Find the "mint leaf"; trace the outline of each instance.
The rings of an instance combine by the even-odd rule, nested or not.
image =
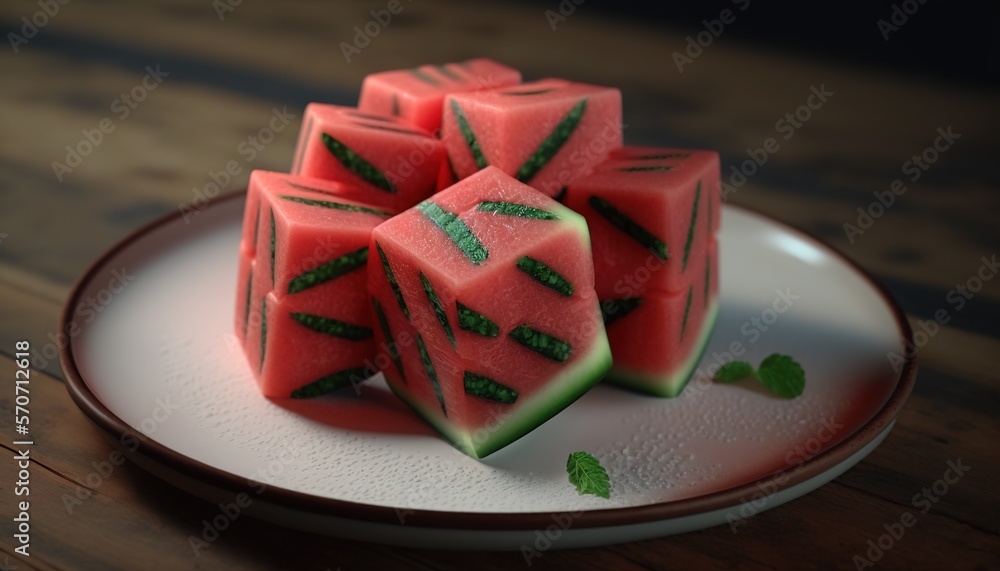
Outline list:
[[[768,387],[774,393],[784,398],[794,398],[799,396],[803,393],[805,382],[805,375],[801,366],[789,356],[777,354],[773,354],[763,360],[755,376]]]
[[[733,382],[756,375],[754,369],[749,363],[742,361],[732,361],[721,366],[715,376],[715,380],[723,382]]]
[[[583,451],[579,451],[570,454],[567,463],[567,469],[569,480],[576,488],[580,494],[592,494],[606,499],[610,499],[610,482],[606,471],[595,456]]]
[[[791,399],[799,396],[804,392],[805,378],[804,369],[788,355],[772,354],[763,360],[758,369],[754,370],[749,363],[741,361],[735,361],[722,365],[715,375],[715,380],[721,382],[732,382],[751,377],[758,379],[772,392],[784,398]]]

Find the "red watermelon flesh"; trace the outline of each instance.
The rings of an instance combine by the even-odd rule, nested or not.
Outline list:
[[[366,274],[369,241],[372,229],[391,215],[388,211],[337,196],[331,192],[337,185],[279,173],[253,171],[248,192],[258,200],[259,219],[248,231],[257,236],[245,347],[249,362],[265,395],[274,397],[317,396],[323,387],[338,388],[350,379],[331,378],[342,371],[360,372],[374,355]],[[304,392],[293,392],[318,382]]]
[[[595,292],[586,224],[578,214],[493,168],[487,168],[374,229],[368,270],[376,317],[376,343],[397,348],[399,357],[383,369],[392,389],[461,450],[475,457],[484,456],[516,440],[570,404],[603,376],[611,362]]]
[[[700,256],[692,262],[692,271],[702,277],[701,281],[690,284],[687,288],[673,293],[654,292],[623,302],[619,300],[604,300],[602,307],[605,312],[606,327],[615,364],[608,380],[659,396],[670,397],[677,396],[687,383],[702,354],[712,330],[717,312],[718,288],[718,247],[716,241],[711,239],[706,256]]]
[[[606,314],[606,323],[615,363],[608,379],[658,396],[676,396],[683,389],[708,340],[717,313],[718,263],[715,237],[719,216],[719,160],[716,152],[685,149],[623,147],[588,175],[570,186],[565,197],[566,204],[586,217],[592,234],[597,290]]]
[[[668,293],[679,291],[700,279],[691,265],[694,259],[705,256],[708,242],[718,227],[720,201],[719,192],[720,171],[718,154],[713,151],[665,148],[626,147],[616,151],[591,174],[570,185],[564,199],[567,206],[584,215],[592,232],[596,277],[596,288],[601,299],[630,297],[653,291]]]
[[[360,111],[387,116],[397,116],[410,123],[432,133],[438,132],[441,127],[442,105],[445,96],[451,93],[492,89],[515,85],[521,82],[521,75],[517,70],[486,58],[480,58],[457,63],[438,65],[426,65],[410,69],[387,71],[368,75],[363,82],[358,107]]]
[[[349,107],[312,103],[307,106],[291,172],[299,175],[348,183],[354,189],[364,189],[363,193],[350,195],[364,203],[397,211],[401,211],[419,202],[441,188],[449,169],[443,143],[429,133],[395,118],[364,113]]]
[[[491,165],[550,196],[556,196],[567,186],[606,159],[611,151],[622,146],[622,117],[621,94],[617,89],[555,79],[547,79],[489,91],[452,94],[445,98],[442,134],[455,173],[461,178],[469,176],[487,165]]]
[[[267,397],[311,398],[347,386],[355,387],[374,373],[374,344],[367,304],[364,312],[345,310],[340,307],[331,308],[331,302],[313,298],[290,296],[280,300],[274,292],[269,292],[261,301],[267,308],[257,306],[251,309],[251,316],[245,348],[248,361],[256,376],[260,390]],[[266,327],[259,326],[266,321]]]

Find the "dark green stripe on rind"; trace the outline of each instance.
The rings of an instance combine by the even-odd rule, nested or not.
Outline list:
[[[518,391],[494,380],[484,376],[465,371],[464,376],[464,388],[466,393],[470,395],[505,404],[511,404],[517,401]]]
[[[682,271],[686,270],[686,268],[695,233],[698,214],[698,210],[701,188],[701,182],[699,181],[697,185],[693,205],[691,218],[684,249],[684,253],[682,263]]]
[[[534,280],[542,285],[551,289],[564,296],[569,296],[573,295],[575,289],[572,283],[560,274],[546,264],[536,259],[526,256],[522,256],[516,263],[518,268],[529,275]]]
[[[459,328],[463,330],[487,337],[496,337],[499,333],[499,325],[487,317],[469,308],[461,303],[456,301]]]
[[[291,313],[292,319],[311,330],[331,336],[338,337],[355,341],[365,339],[372,335],[372,330],[369,328],[353,324],[338,320],[310,314],[302,313]]]
[[[269,210],[270,216],[270,267],[271,283],[274,284],[276,279],[275,274],[276,244],[276,224],[273,209]]]
[[[509,336],[514,340],[529,349],[536,352],[549,359],[560,362],[568,361],[572,348],[570,344],[555,337],[534,329],[526,325],[521,325],[510,332]]]
[[[668,153],[664,154],[652,154],[639,156],[634,158],[634,160],[647,160],[670,159],[686,158],[691,155],[688,153]]]
[[[596,196],[591,196],[588,200],[590,206],[617,228],[640,243],[645,248],[661,259],[665,261],[669,258],[668,248],[665,243],[643,227],[625,215],[603,198]]]
[[[432,308],[448,339],[452,346],[455,347],[456,343],[453,331],[444,308],[431,283],[422,271],[419,274],[424,290],[431,304]]]
[[[417,206],[418,210],[426,216],[436,225],[447,234],[452,241],[465,255],[473,263],[478,265],[487,259],[488,252],[479,240],[468,227],[456,214],[446,211],[434,202],[424,201]]]
[[[489,164],[482,151],[477,138],[470,125],[462,109],[455,100],[451,100],[450,104],[456,119],[457,124],[464,139],[472,154],[475,163],[478,169],[485,168]]]
[[[266,299],[266,297],[261,300],[261,346],[260,369],[262,372],[266,354],[267,340]]]
[[[388,217],[392,215],[387,211],[369,208],[356,205],[345,204],[336,202],[317,200],[285,195],[281,195],[282,199],[310,206],[360,213],[376,215],[382,217]]]
[[[372,297],[373,306],[382,332],[386,340],[387,349],[400,375],[401,380],[406,384],[406,378],[399,352],[386,316],[382,307],[378,300]]]
[[[295,294],[329,281],[340,277],[365,266],[368,258],[368,246],[336,258],[302,274],[290,281],[288,289],[288,294]]]
[[[292,163],[291,174],[299,174],[302,167],[302,161],[307,145],[305,144],[311,137],[314,118],[311,114],[307,114],[307,118],[305,124],[301,129],[299,138],[297,141],[297,149]]]
[[[548,89],[544,89],[528,91],[512,92],[502,92],[501,95],[518,96],[525,96],[538,95],[548,93],[554,91],[554,89],[550,88]]]
[[[398,192],[395,186],[380,170],[342,143],[326,133],[322,133],[322,139],[326,148],[343,166],[368,183],[384,191],[392,193]]]
[[[681,328],[680,335],[680,339],[683,340],[686,331],[686,327],[690,311],[691,304],[692,300],[693,286],[689,286],[683,315]]]
[[[409,320],[409,312],[397,280],[384,251],[376,241],[376,248],[380,259],[388,282],[399,306],[406,319]]]
[[[290,181],[286,179],[285,184],[294,189],[304,191],[317,193],[322,194],[331,195],[335,195],[334,191],[323,189],[317,187],[313,187]]]
[[[548,220],[559,220],[558,216],[548,211],[538,208],[516,203],[495,201],[483,201],[478,205],[477,209],[481,211],[501,214],[518,217]]]
[[[665,171],[669,171],[673,170],[673,167],[665,166],[633,166],[631,167],[623,167],[618,169],[619,171],[624,172],[642,172]]]
[[[440,83],[437,79],[431,76],[422,70],[418,68],[413,68],[409,70],[412,75],[418,79],[430,85],[438,86]]]
[[[449,173],[451,177],[452,184],[458,181],[459,179],[452,160],[450,155],[446,155],[448,165],[449,169]]]
[[[447,411],[443,395],[435,369],[432,361],[420,334],[418,333],[416,338],[417,344],[421,359],[429,380],[437,397],[443,412],[447,416]]]
[[[703,297],[704,307],[708,307],[709,295],[710,283],[711,271],[711,257],[706,255],[706,263],[704,284]]]
[[[436,65],[435,68],[440,74],[454,81],[463,82],[463,78],[448,67],[448,63],[443,65]]]
[[[242,329],[244,337],[247,335],[248,330],[251,305],[251,299],[253,276],[253,268],[251,268],[248,273],[246,291],[245,315]]]
[[[527,183],[555,156],[570,137],[578,125],[586,109],[587,99],[583,99],[573,107],[535,151],[518,170],[516,174],[517,180]]]
[[[403,134],[424,137],[426,137],[426,134],[417,131],[384,125],[377,124],[365,123],[358,121],[354,121],[352,124],[372,129],[398,133]]]
[[[370,371],[365,367],[352,367],[321,378],[296,390],[291,393],[291,398],[300,399],[314,398],[353,384],[362,381],[370,376]]]
[[[628,298],[609,299],[601,302],[600,306],[603,320],[605,325],[607,326],[620,319],[633,311],[642,304],[643,299],[638,297]]]
[[[255,220],[253,236],[253,241],[252,246],[256,252],[258,245],[257,243],[259,235],[259,220],[261,212],[261,207],[260,203],[258,203],[255,216]]]

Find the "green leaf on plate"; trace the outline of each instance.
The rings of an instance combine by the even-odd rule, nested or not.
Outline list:
[[[800,396],[804,392],[805,376],[802,366],[789,356],[778,354],[772,354],[763,360],[758,369],[754,370],[749,363],[741,361],[730,362],[722,366],[715,375],[715,380],[721,382],[732,382],[751,377],[758,379],[772,392],[779,396],[789,399]]]
[[[767,386],[774,393],[784,398],[794,398],[799,396],[804,392],[805,375],[801,365],[787,355],[773,354],[763,360],[756,374],[757,378]]]
[[[569,455],[567,463],[567,471],[569,480],[576,488],[580,495],[591,494],[610,500],[610,482],[607,472],[596,457],[584,451],[577,451]]]
[[[755,372],[753,367],[749,363],[742,361],[732,361],[721,366],[715,376],[715,380],[722,382],[732,382],[755,376]]]

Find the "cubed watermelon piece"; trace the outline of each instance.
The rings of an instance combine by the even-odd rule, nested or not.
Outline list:
[[[377,227],[372,233],[369,281],[377,321],[376,338],[382,346],[391,347],[392,364],[384,369],[390,388],[457,447],[473,457],[483,457],[520,438],[573,402],[602,377],[610,366],[610,353],[593,283],[593,272],[586,221],[578,214],[491,166]]]
[[[394,118],[359,111],[353,108],[324,104],[312,103],[307,106],[291,169],[293,174],[348,183],[353,190],[364,189],[363,193],[350,196],[370,205],[402,211],[426,198],[450,182],[445,175],[450,171],[443,143],[428,132]]]
[[[392,215],[390,211],[339,196],[339,191],[351,191],[349,185],[265,171],[252,172],[248,194],[256,203],[257,220],[247,224],[245,243],[257,236],[249,286],[243,281],[242,263],[237,308],[245,314],[245,351],[264,395],[271,397],[311,397],[370,376],[374,351],[366,271],[371,230]],[[249,297],[242,293],[249,287]]]
[[[457,63],[438,65],[424,65],[416,68],[387,71],[368,75],[362,85],[358,107],[360,111],[389,116],[397,116],[416,126],[433,133],[439,132],[441,125],[443,100],[447,94],[467,91],[486,90],[519,84],[522,76],[517,70],[488,59],[480,58]]]
[[[652,292],[636,297],[603,299],[602,309],[614,360],[613,370],[608,375],[609,381],[644,392],[664,397],[675,397],[682,391],[700,360],[714,326],[718,308],[718,246],[713,238],[706,254],[692,261],[692,270],[701,278],[685,288],[672,293]]]
[[[353,307],[316,297],[288,296],[281,298],[273,291],[264,296],[251,310],[250,324],[263,326],[249,328],[245,347],[248,360],[257,377],[260,390],[267,397],[313,398],[344,387],[355,387],[376,372],[374,364],[375,350],[368,305]]]
[[[634,147],[617,149],[590,174],[569,186],[564,200],[567,205],[585,216],[591,231],[596,278],[595,287],[601,301],[615,363],[608,380],[660,396],[676,396],[683,389],[709,338],[717,313],[718,261],[715,237],[719,222],[720,194],[719,158],[716,152],[685,149]]]
[[[604,299],[615,297],[630,297],[651,291],[675,292],[697,281],[691,260],[705,255],[709,240],[718,227],[720,200],[720,166],[718,154],[713,151],[667,148],[625,147],[615,151],[590,174],[570,185],[564,199],[566,205],[585,216],[592,234],[598,296]]]
[[[490,165],[550,196],[557,196],[569,185],[606,159],[611,151],[622,146],[622,115],[621,94],[617,89],[555,79],[547,79],[496,90],[451,94],[445,98],[442,134],[454,171],[460,179]]]

